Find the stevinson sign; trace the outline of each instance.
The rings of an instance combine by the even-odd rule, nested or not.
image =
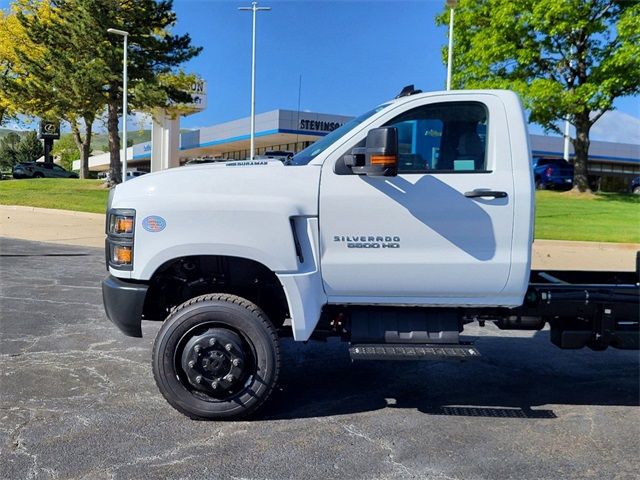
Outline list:
[[[207,105],[207,83],[202,80],[198,80],[192,84],[189,88],[184,91],[191,96],[191,102],[182,105],[193,113],[201,111],[206,109]]]
[[[304,130],[317,131],[330,132],[338,128],[344,124],[339,122],[325,121],[315,120],[301,119],[299,125],[299,129]]]

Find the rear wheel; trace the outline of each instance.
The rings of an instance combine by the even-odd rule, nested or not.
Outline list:
[[[156,338],[153,349],[153,370],[156,384],[167,401],[180,412],[194,419],[236,419],[256,411],[269,396],[276,384],[280,365],[280,356],[277,332],[262,310],[254,304],[237,296],[224,294],[211,294],[194,298],[182,304],[173,311],[163,325]]]
[[[633,194],[638,195],[640,195],[640,186],[638,186],[633,189]]]

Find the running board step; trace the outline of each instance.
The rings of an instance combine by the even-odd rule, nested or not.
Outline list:
[[[350,355],[352,360],[423,360],[445,358],[464,358],[479,357],[481,353],[471,344],[375,344],[354,344],[349,349]]]

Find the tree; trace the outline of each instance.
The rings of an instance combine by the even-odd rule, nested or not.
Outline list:
[[[10,132],[0,140],[0,165],[7,167],[11,167],[17,163],[18,154],[17,153],[18,147],[20,140],[20,136],[14,132]]]
[[[105,106],[103,87],[108,72],[102,60],[95,57],[91,49],[81,48],[85,39],[77,9],[71,8],[72,3],[65,0],[46,1],[16,0],[13,6],[16,16],[28,40],[25,44],[15,44],[14,49],[18,64],[27,73],[9,83],[10,96],[26,112],[34,116],[63,120],[69,123],[74,141],[80,154],[80,178],[88,178],[88,160],[91,150],[92,128],[96,118]],[[32,45],[39,45],[39,55],[32,55]]]
[[[14,12],[10,11],[6,12],[0,8],[0,126],[15,117],[17,113],[21,113],[20,102],[16,103],[9,95],[8,83],[17,78],[21,77],[26,73],[22,68],[16,54],[15,45],[23,45],[31,50],[34,56],[39,55],[39,47],[30,44],[27,37]]]
[[[55,142],[52,151],[53,155],[59,158],[59,164],[64,168],[68,170],[72,170],[74,161],[80,159],[80,154],[75,141],[71,134],[63,134],[60,139]]]
[[[42,143],[39,139],[36,131],[30,131],[23,136],[17,146],[17,162],[31,162],[35,161],[43,155],[44,151]]]
[[[66,120],[71,126],[72,134],[81,156],[81,176],[88,174],[88,157],[90,153],[91,132],[94,121],[106,107],[112,179],[117,183],[121,180],[120,163],[120,145],[118,126],[122,100],[122,39],[106,33],[108,28],[119,28],[129,31],[129,95],[131,108],[147,110],[189,100],[189,96],[182,91],[196,78],[178,71],[179,65],[197,55],[201,49],[192,46],[189,35],[175,36],[169,30],[176,20],[171,1],[139,0],[132,2],[128,0],[15,0],[13,5],[17,17],[31,44],[27,46],[15,45],[16,56],[23,67],[24,75],[14,75],[7,84],[14,103],[32,115]],[[37,45],[40,50],[38,56],[31,53],[31,45]]]
[[[170,30],[177,20],[170,1],[140,0],[133,2],[127,0],[59,0],[60,18],[66,19],[62,31],[75,38],[74,44],[87,52],[88,57],[99,60],[99,71],[103,81],[101,90],[107,109],[107,124],[110,158],[110,178],[116,183],[121,180],[120,153],[120,142],[118,124],[122,102],[122,67],[123,45],[122,38],[107,33],[107,28],[118,28],[129,32],[128,64],[129,104],[132,109],[145,110],[166,106],[173,102],[185,102],[191,99],[183,90],[195,80],[195,76],[183,74],[178,67],[200,53],[201,48],[193,47],[189,35],[173,35]]]
[[[613,109],[613,102],[618,97],[638,94],[640,90],[640,3],[636,1],[604,0],[461,0],[455,13],[454,54],[452,85],[456,88],[507,88],[518,92],[530,114],[530,121],[540,124],[545,130],[563,134],[558,122],[567,120],[576,128],[576,138],[572,140],[575,152],[575,165],[574,188],[582,192],[588,191],[587,168],[590,128],[606,112]],[[445,11],[437,19],[438,24],[447,24],[449,16]],[[443,59],[447,55],[443,48]]]

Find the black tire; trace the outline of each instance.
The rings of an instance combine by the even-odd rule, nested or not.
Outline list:
[[[153,372],[156,383],[163,396],[176,410],[193,419],[209,419],[228,420],[241,418],[255,412],[267,399],[276,385],[280,367],[280,352],[277,332],[268,318],[258,306],[240,297],[226,294],[210,294],[193,298],[174,309],[159,331],[153,346]],[[206,359],[198,359],[197,365],[187,372],[184,367],[185,355],[193,354],[194,345],[211,332],[221,332],[241,340],[243,373],[237,375],[236,387],[223,387],[225,391],[217,394],[211,388],[209,392],[201,390],[208,387],[207,379],[211,372],[201,370]],[[205,342],[199,342],[206,346],[197,356],[227,355],[219,346],[213,347]],[[189,376],[195,371],[204,382],[198,387]]]
[[[538,178],[535,182],[535,186],[536,190],[546,190],[546,185],[539,179]]]
[[[40,172],[36,172],[34,173],[32,178],[44,178],[44,175]]]

